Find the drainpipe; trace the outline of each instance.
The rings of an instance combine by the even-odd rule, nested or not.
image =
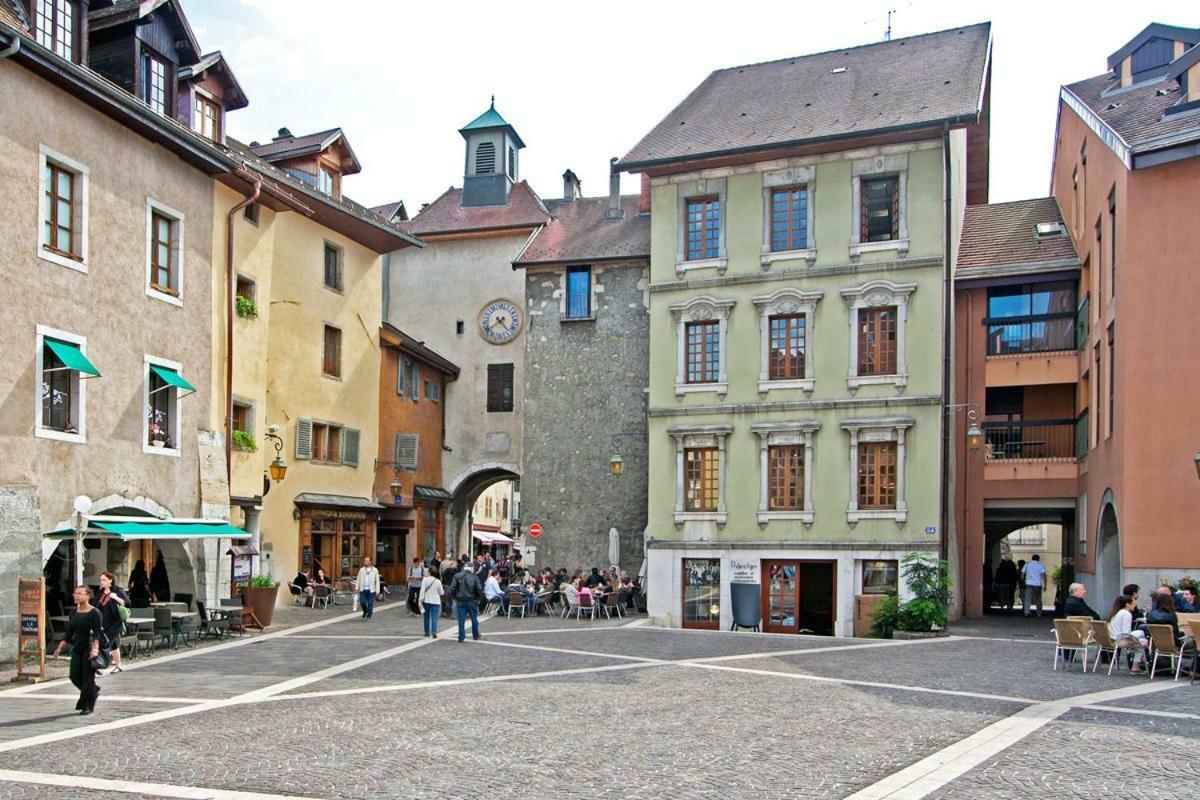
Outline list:
[[[231,490],[231,448],[233,395],[232,389],[234,349],[233,338],[233,320],[235,313],[234,248],[234,222],[236,214],[259,199],[262,185],[260,180],[254,179],[252,194],[236,205],[228,212],[226,222],[226,351],[225,432],[225,453],[227,480]]]
[[[942,347],[943,351],[942,374],[942,422],[940,498],[939,559],[949,561],[949,525],[951,433],[955,421],[950,417],[952,350],[952,263],[952,186],[950,132],[949,123],[943,124],[944,198],[944,257]]]
[[[9,45],[2,50],[0,50],[0,60],[3,60],[16,54],[20,50],[21,44],[21,40],[19,36],[14,36]]]

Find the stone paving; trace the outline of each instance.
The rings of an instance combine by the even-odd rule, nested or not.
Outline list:
[[[491,798],[846,798],[915,765],[938,764],[941,751],[1026,709],[1053,708],[1057,716],[934,781],[907,798],[1181,797],[1200,777],[1193,758],[1200,735],[1200,686],[1162,686],[1134,676],[1050,670],[1051,647],[1039,642],[969,638],[902,642],[663,630],[624,620],[486,619],[483,642],[457,643],[453,625],[444,625],[437,642],[420,637],[420,622],[395,606],[368,623],[337,610],[310,612],[310,619],[336,621],[225,649],[210,649],[156,664],[153,658],[101,682],[105,689],[95,716],[75,717],[70,685],[45,685],[16,695],[0,690],[0,767],[17,778],[0,784],[0,798],[190,797],[196,786],[230,799],[244,792],[320,798],[466,797]],[[1103,704],[1139,713],[1076,706],[1115,688],[1135,695],[1103,699]],[[45,773],[76,776],[77,789],[36,783]],[[96,778],[127,781],[122,792],[97,789]],[[183,788],[146,791],[148,782]]]

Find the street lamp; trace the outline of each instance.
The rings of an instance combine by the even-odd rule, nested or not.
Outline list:
[[[643,436],[643,432],[621,432],[611,436],[613,454],[609,462],[609,470],[611,475],[616,476],[623,474],[624,466],[624,461],[620,451],[622,438],[626,436]]]
[[[286,478],[287,466],[281,455],[283,444],[282,438],[278,433],[279,427],[276,425],[270,425],[264,436],[267,440],[271,441],[276,452],[276,457],[269,466],[270,478],[277,483],[281,482]]]
[[[983,439],[983,433],[976,420],[976,412],[972,409],[968,409],[968,428],[966,432],[967,445],[970,451],[976,451],[980,449]]]
[[[615,452],[610,459],[609,465],[610,475],[619,476],[623,473],[623,458],[619,452]],[[1200,462],[1198,462],[1198,470],[1200,470]]]

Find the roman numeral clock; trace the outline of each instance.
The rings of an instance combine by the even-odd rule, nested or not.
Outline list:
[[[496,299],[486,304],[480,313],[477,327],[480,334],[486,341],[496,345],[506,344],[514,339],[520,331],[523,323],[523,314],[520,308],[510,301],[505,299]]]

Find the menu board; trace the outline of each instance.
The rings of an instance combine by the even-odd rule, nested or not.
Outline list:
[[[30,579],[18,578],[18,609],[19,631],[17,659],[18,663],[17,676],[42,680],[45,676],[45,636],[43,630],[43,624],[45,619],[44,606],[44,578]]]

